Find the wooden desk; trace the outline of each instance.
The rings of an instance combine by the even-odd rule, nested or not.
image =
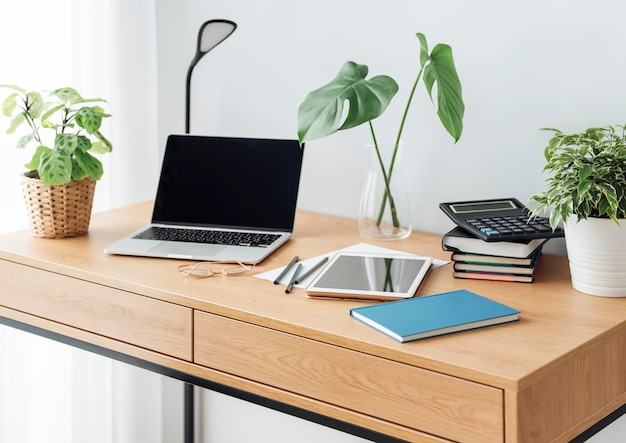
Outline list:
[[[332,424],[344,422],[399,439],[411,441],[522,442],[567,441],[626,403],[626,299],[599,298],[578,293],[571,288],[566,258],[544,255],[535,283],[527,284],[455,280],[448,265],[431,271],[420,293],[427,294],[465,288],[517,308],[523,313],[519,322],[402,344],[396,342],[351,318],[348,310],[361,302],[308,299],[300,288],[286,296],[282,287],[254,277],[185,278],[176,271],[179,261],[104,255],[102,248],[147,222],[151,206],[147,203],[94,215],[89,236],[60,240],[36,239],[26,231],[0,237],[0,317],[128,356],[200,384],[203,380],[298,410],[329,418]],[[293,239],[255,269],[257,273],[285,265],[295,254],[304,259],[361,242],[355,220],[299,211]],[[377,245],[444,259],[450,258],[440,247],[441,236],[416,232],[407,240]]]

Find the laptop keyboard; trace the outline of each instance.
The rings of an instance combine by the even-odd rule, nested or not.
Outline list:
[[[242,232],[218,231],[194,229],[155,227],[150,227],[132,238],[141,239],[186,242],[227,245],[258,247],[267,247],[281,235],[275,234],[252,233]]]

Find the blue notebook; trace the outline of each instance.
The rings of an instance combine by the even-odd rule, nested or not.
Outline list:
[[[489,299],[466,290],[459,290],[450,292],[360,307],[351,309],[350,315],[368,325],[400,342],[405,342],[440,335],[519,320],[519,311]]]

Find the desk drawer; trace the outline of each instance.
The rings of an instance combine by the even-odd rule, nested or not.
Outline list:
[[[191,360],[192,318],[191,309],[178,306],[108,287],[14,263],[0,260],[0,305],[78,328],[124,342],[190,361]]]
[[[339,347],[203,312],[196,311],[194,325],[194,359],[196,363],[288,391],[295,392],[321,401],[452,440],[472,442],[501,442],[504,436],[503,419],[503,394],[501,390]]]

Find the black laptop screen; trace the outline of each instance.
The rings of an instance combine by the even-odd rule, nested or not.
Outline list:
[[[152,222],[182,225],[261,229],[265,230],[292,231],[295,215],[303,152],[297,140],[279,140],[170,135],[167,142],[153,214]]]

